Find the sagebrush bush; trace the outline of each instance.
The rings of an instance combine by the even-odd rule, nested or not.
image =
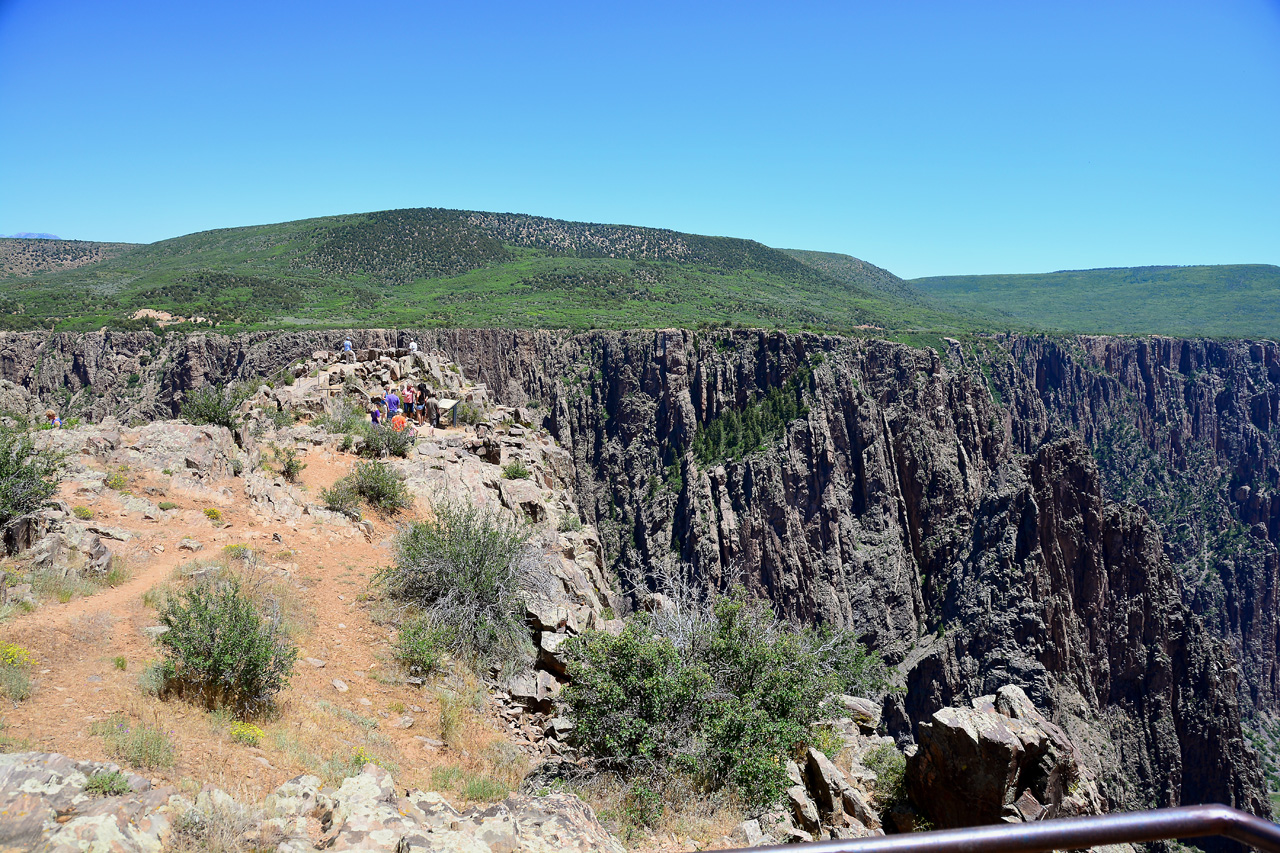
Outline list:
[[[905,779],[906,759],[904,754],[892,744],[883,743],[874,747],[861,757],[865,766],[877,774],[873,795],[874,804],[883,811],[906,799]]]
[[[351,474],[353,486],[357,493],[374,508],[382,512],[393,513],[412,506],[412,498],[400,474],[386,462],[371,461],[364,463],[357,463]]]
[[[473,662],[518,667],[532,660],[533,648],[524,622],[526,593],[543,581],[541,564],[527,552],[531,530],[470,503],[438,503],[432,519],[411,524],[397,536],[394,563],[374,577],[391,598],[417,606],[435,626],[448,629],[449,651]]]
[[[0,695],[14,702],[24,701],[30,697],[32,690],[30,671],[35,662],[29,651],[25,648],[10,642],[0,642]]]
[[[89,794],[106,797],[111,796],[121,796],[132,792],[132,788],[127,778],[118,770],[107,772],[98,772],[89,777],[84,786],[84,791]]]
[[[93,510],[85,506],[79,505],[72,508],[72,513],[77,519],[84,520],[91,520],[94,516]]]
[[[56,490],[59,477],[59,461],[55,455],[37,451],[29,437],[0,429],[0,528],[13,520],[46,506]]]
[[[195,424],[209,424],[224,427],[233,430],[239,426],[240,419],[238,408],[252,393],[252,389],[245,385],[230,388],[219,385],[212,385],[186,392],[185,397],[181,405],[181,413],[183,417]]]
[[[91,723],[90,734],[103,738],[108,754],[138,769],[151,770],[171,767],[174,762],[174,748],[168,733],[140,722],[134,724],[127,717],[117,714],[107,720]]]
[[[238,578],[203,581],[162,604],[158,621],[170,629],[157,638],[172,671],[168,687],[211,708],[226,708],[245,717],[269,708],[274,696],[288,685],[298,650],[286,639],[277,614],[264,615],[243,591]]]
[[[826,744],[819,722],[831,716],[831,698],[843,692],[879,693],[888,684],[884,665],[849,632],[796,628],[777,619],[765,603],[749,599],[740,588],[677,617],[632,616],[619,636],[590,631],[568,642],[570,684],[561,695],[583,751],[617,767],[652,774],[657,767],[694,775],[706,789],[730,788],[747,805],[763,808],[776,802],[786,786],[785,759],[800,746]]]
[[[296,483],[302,472],[307,466],[302,461],[296,449],[291,447],[277,448],[275,452],[281,475],[289,482]]]
[[[380,458],[388,456],[407,457],[413,446],[414,438],[409,429],[399,432],[388,425],[378,425],[368,424],[364,429],[364,443],[361,448],[361,454],[369,457]]]
[[[420,614],[407,620],[399,627],[394,648],[397,657],[412,675],[425,676],[435,671],[441,664],[445,651],[449,645],[449,629],[441,626],[434,625],[428,617]]]
[[[321,497],[327,509],[347,516],[357,521],[361,519],[360,505],[361,499],[350,477],[344,477],[337,481],[330,487],[322,490]]]

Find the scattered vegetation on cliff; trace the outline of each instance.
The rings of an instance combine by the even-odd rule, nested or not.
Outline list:
[[[225,427],[232,430],[239,426],[239,417],[238,408],[248,398],[252,391],[247,385],[230,387],[221,385],[208,385],[186,393],[181,406],[181,413],[183,417],[195,424],[207,424]]]
[[[746,804],[763,808],[777,801],[786,786],[785,760],[805,747],[822,743],[817,723],[830,716],[830,699],[845,692],[876,694],[886,689],[886,671],[877,654],[868,651],[851,632],[796,627],[777,619],[766,603],[750,598],[740,589],[699,605],[630,618],[620,636],[592,630],[569,642],[570,683],[562,695],[580,747],[607,769],[650,789],[672,773],[690,777],[705,791],[729,789]]]
[[[729,408],[724,409],[696,432],[692,447],[696,460],[703,466],[713,465],[731,459],[738,459],[768,444],[780,436],[790,422],[807,415],[808,410],[804,403],[804,391],[808,386],[812,371],[808,366],[799,370],[781,387],[772,388],[758,400],[750,403],[740,410]]]
[[[27,433],[0,428],[0,527],[45,505],[56,491],[59,474],[58,459],[52,454],[37,452]]]

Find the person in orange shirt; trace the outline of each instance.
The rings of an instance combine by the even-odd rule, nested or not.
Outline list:
[[[402,432],[407,425],[408,421],[404,414],[398,412],[398,413],[391,418],[391,427],[397,432]]]

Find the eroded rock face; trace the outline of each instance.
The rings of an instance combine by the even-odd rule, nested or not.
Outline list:
[[[939,828],[1028,821],[1102,813],[1104,805],[1092,775],[1064,731],[1041,716],[1019,687],[1005,686],[995,695],[976,698],[971,708],[950,707],[939,710],[918,726],[918,750],[908,759],[907,778],[912,798]]]
[[[459,813],[437,794],[411,790],[400,797],[385,769],[370,764],[335,790],[323,788],[318,778],[305,775],[282,785],[259,806],[241,805],[217,789],[207,788],[192,802],[169,787],[152,789],[144,777],[124,775],[134,792],[105,798],[85,791],[86,782],[95,775],[120,770],[115,764],[78,762],[59,754],[17,753],[0,756],[0,852],[108,850],[118,853],[157,853],[169,843],[178,827],[196,827],[214,811],[232,815],[245,828],[245,839],[258,847],[289,853],[311,853],[319,848],[340,851],[468,851],[472,853],[550,853],[563,850],[623,852],[620,844],[599,824],[590,808],[573,795],[557,794],[544,797],[513,795],[500,803]]]
[[[1266,813],[1256,761],[1241,738],[1233,657],[1186,605],[1161,532],[1145,512],[1110,502],[1087,446],[1058,440],[1066,429],[1100,446],[1107,427],[1130,420],[1147,443],[1192,468],[1220,458],[1233,460],[1232,503],[1274,539],[1270,494],[1271,428],[1277,408],[1270,348],[1189,344],[1176,355],[1135,342],[1083,343],[1084,356],[1029,339],[994,342],[985,371],[957,346],[947,355],[886,342],[764,332],[599,332],[575,335],[536,331],[361,332],[350,332],[357,349],[418,344],[447,353],[499,401],[540,421],[573,460],[577,507],[598,529],[604,567],[655,591],[660,574],[686,565],[697,581],[720,589],[740,581],[796,620],[855,626],[893,662],[904,661],[910,674],[903,704],[887,708],[886,725],[905,737],[936,711],[1017,683],[1076,742],[1096,769],[1111,805],[1160,805],[1217,800]],[[313,350],[338,348],[343,331],[190,336],[162,343],[148,335],[0,335],[0,374],[40,395],[88,378],[100,398],[76,397],[92,412],[176,412],[179,392],[209,382],[264,375]],[[699,425],[784,383],[806,364],[813,368],[804,393],[809,411],[767,447],[744,458],[699,465],[690,450]],[[1238,638],[1251,686],[1265,683],[1274,668],[1278,596],[1268,592],[1274,564],[1242,556],[1223,576],[1237,585],[1218,635]],[[153,353],[133,391],[112,379],[145,350]],[[1177,451],[1209,435],[1223,436],[1207,458]]]

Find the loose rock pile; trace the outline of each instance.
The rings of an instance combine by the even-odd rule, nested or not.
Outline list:
[[[399,797],[386,770],[370,763],[336,789],[324,788],[315,776],[301,776],[282,785],[259,806],[243,806],[218,789],[206,788],[192,801],[171,787],[153,788],[144,777],[125,774],[131,793],[101,797],[85,789],[91,777],[120,771],[113,763],[79,762],[59,754],[17,753],[0,755],[0,852],[40,849],[49,853],[105,849],[118,853],[156,853],[178,835],[194,836],[230,827],[247,846],[293,853],[322,849],[348,851],[506,853],[517,850],[539,853],[564,850],[622,852],[622,848],[597,821],[590,808],[572,795],[558,794],[542,797],[514,795],[493,806],[459,813],[437,794],[409,790]]]

